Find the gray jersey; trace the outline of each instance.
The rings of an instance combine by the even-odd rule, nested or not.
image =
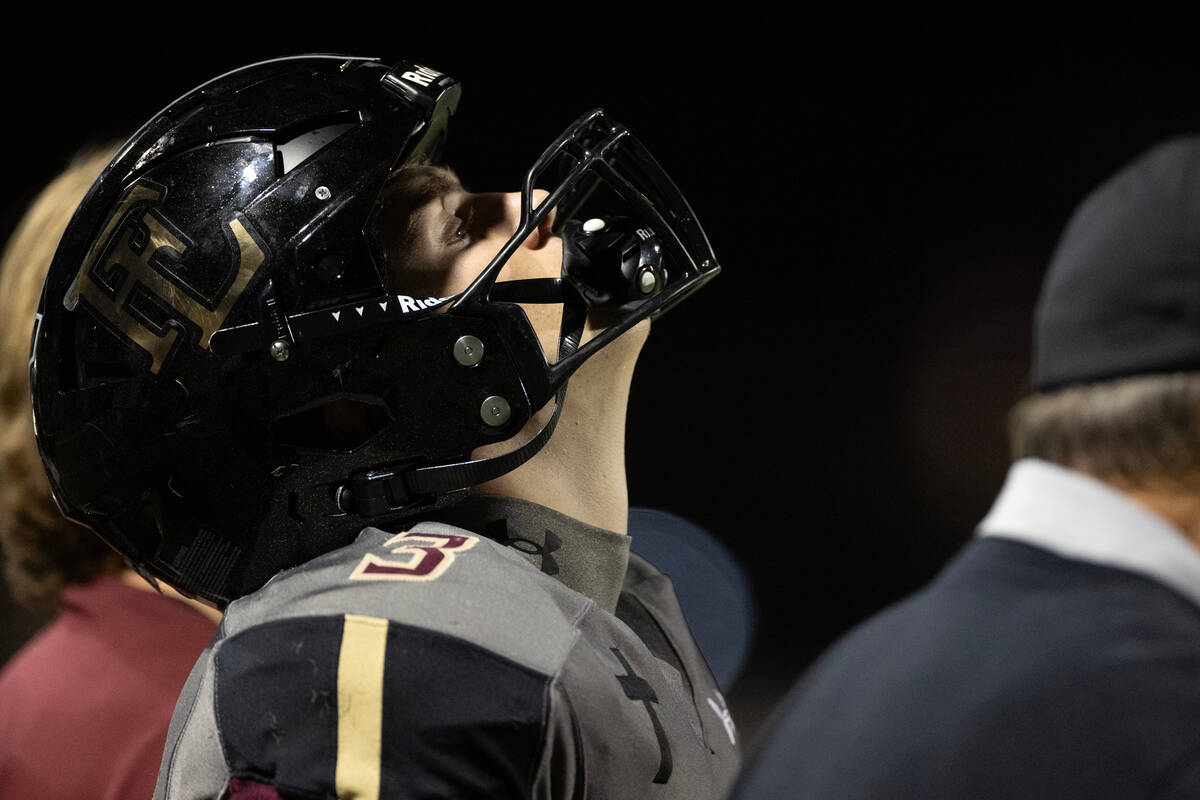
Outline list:
[[[279,797],[326,798],[722,798],[738,767],[736,733],[723,699],[689,633],[668,579],[628,551],[628,538],[583,524],[540,506],[513,500],[476,500],[448,522],[422,522],[396,535],[368,527],[353,544],[278,575],[261,590],[231,605],[215,638],[194,669],[174,713],[155,798]]]

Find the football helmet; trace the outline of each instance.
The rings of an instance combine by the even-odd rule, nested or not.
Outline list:
[[[257,63],[222,75],[175,100],[134,134],[91,188],[61,240],[46,281],[35,329],[30,366],[38,444],[57,500],[65,515],[92,528],[143,573],[220,606],[259,587],[278,572],[348,543],[368,524],[384,527],[457,501],[471,486],[504,474],[534,455],[553,432],[568,378],[587,358],[641,320],[661,314],[715,275],[719,269],[704,233],[685,199],[641,143],[600,109],[587,112],[558,137],[524,175],[519,228],[466,290],[450,298],[410,296],[390,282],[378,228],[381,193],[397,167],[437,162],[462,90],[455,79],[423,65],[344,56],[306,55]],[[552,211],[565,247],[559,278],[497,281],[506,260]],[[520,304],[550,302],[563,306],[559,353],[546,355]],[[500,457],[472,460],[474,448],[511,438],[551,399],[556,412],[533,439]],[[602,307],[608,326],[580,346],[583,318]],[[352,419],[354,424],[331,430],[330,419]]]

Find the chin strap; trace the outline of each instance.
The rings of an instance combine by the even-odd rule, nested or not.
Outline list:
[[[555,394],[555,405],[550,418],[537,434],[522,446],[500,456],[402,471],[374,470],[353,476],[337,493],[337,504],[344,511],[367,517],[422,512],[451,505],[465,499],[469,488],[509,473],[536,455],[549,440],[555,429],[563,407],[567,384],[565,379]],[[587,315],[588,308],[565,303],[560,334],[559,361],[575,352],[579,345]]]

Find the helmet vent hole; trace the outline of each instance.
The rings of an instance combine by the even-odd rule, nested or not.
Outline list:
[[[282,172],[286,174],[343,134],[357,126],[355,122],[343,122],[337,124],[327,125],[306,131],[276,146]]]

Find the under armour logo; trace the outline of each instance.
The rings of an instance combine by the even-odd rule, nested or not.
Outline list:
[[[508,533],[506,518],[492,521],[485,526],[485,535],[503,545],[517,550],[523,553],[540,557],[540,568],[543,573],[552,576],[559,573],[559,565],[551,554],[562,549],[561,539],[549,529],[545,529],[544,543],[540,545],[532,540],[520,537],[511,537]]]

